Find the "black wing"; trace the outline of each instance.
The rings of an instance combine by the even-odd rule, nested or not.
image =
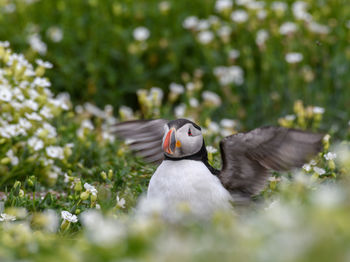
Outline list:
[[[322,149],[322,139],[324,135],[298,130],[279,127],[262,127],[247,133],[241,133],[226,137],[221,141],[220,146],[223,164],[219,177],[223,185],[233,196],[238,202],[248,200],[251,196],[260,192],[264,187],[269,176],[269,169],[280,171],[287,170],[296,167],[300,167],[316,154]]]
[[[136,151],[136,155],[142,157],[148,162],[158,163],[163,160],[164,156],[161,146],[162,146],[162,140],[164,133],[164,125],[169,121],[162,119],[158,119],[154,120],[138,120],[123,122],[117,124],[111,127],[111,131],[121,138],[126,139],[127,143],[132,150]]]

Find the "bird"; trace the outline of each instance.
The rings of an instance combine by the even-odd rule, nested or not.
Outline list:
[[[322,150],[322,144],[323,134],[289,128],[272,126],[259,127],[248,132],[237,133],[223,138],[220,142],[220,149],[222,166],[220,170],[215,168],[209,164],[207,151],[201,127],[187,119],[168,120],[164,119],[156,119],[152,120],[134,120],[117,123],[113,126],[111,131],[117,136],[127,140],[129,147],[147,162],[159,164],[150,180],[147,192],[147,201],[162,203],[161,213],[165,217],[175,216],[180,207],[186,206],[195,217],[210,217],[216,212],[222,210],[229,210],[236,204],[249,203],[253,197],[262,191],[265,187],[272,170],[279,171],[284,171],[300,167]]]

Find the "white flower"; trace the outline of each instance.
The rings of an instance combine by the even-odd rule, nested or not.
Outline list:
[[[233,60],[238,58],[240,55],[240,51],[235,49],[231,49],[229,52],[228,57],[229,55],[229,58]]]
[[[169,87],[171,92],[172,93],[178,95],[182,94],[184,93],[184,89],[183,85],[182,85],[175,83],[171,83]]]
[[[0,85],[0,100],[6,102],[10,102],[12,99],[12,94],[11,89],[8,88],[3,85]]]
[[[63,38],[63,32],[59,27],[55,26],[48,28],[47,32],[46,33],[49,38],[54,42],[56,43],[61,41]]]
[[[232,129],[233,128],[236,126],[236,121],[231,119],[223,119],[220,121],[220,125],[224,128]]]
[[[61,214],[62,219],[66,221],[74,223],[78,222],[78,219],[76,215],[74,215],[67,211],[62,211]]]
[[[346,26],[349,30],[350,28],[350,20],[346,21]]]
[[[214,105],[214,106],[218,106],[221,105],[221,98],[216,93],[209,91],[205,91],[202,93],[202,97],[204,101]]]
[[[43,211],[43,214],[45,218],[45,223],[44,227],[46,231],[53,233],[54,233],[57,231],[59,224],[59,217],[55,210],[50,209]]]
[[[197,30],[200,31],[207,30],[210,26],[210,24],[208,20],[202,19],[200,20],[199,21],[197,25]]]
[[[225,38],[229,37],[232,31],[231,27],[225,25],[221,27],[220,27],[217,32],[220,37]]]
[[[313,166],[317,164],[318,163],[314,160],[312,160],[308,163]]]
[[[134,29],[133,34],[134,39],[138,41],[144,41],[148,39],[150,35],[150,31],[145,27],[141,26],[142,27],[138,27]]]
[[[295,23],[291,22],[286,22],[282,24],[279,29],[280,34],[285,35],[293,33],[297,30],[297,25]]]
[[[11,164],[14,166],[18,165],[19,161],[18,157],[14,155],[14,153],[12,149],[10,149],[6,154],[7,157],[11,160]]]
[[[206,146],[206,148],[207,152],[213,154],[217,152],[217,149],[212,146]]]
[[[323,34],[327,34],[331,31],[330,30],[328,26],[319,24],[313,21],[311,21],[308,25],[309,30],[315,33]]]
[[[189,103],[191,107],[196,108],[199,106],[199,101],[195,98],[190,98]]]
[[[35,61],[39,66],[49,69],[53,67],[53,66],[50,62],[44,61],[41,59],[36,59]]]
[[[324,108],[315,106],[314,108],[313,106],[313,113],[316,114],[322,114],[326,111],[325,110]]]
[[[6,221],[4,222],[11,221],[15,221],[16,219],[16,217],[12,215],[4,213],[1,213],[0,216],[0,222]]]
[[[285,2],[276,1],[271,4],[271,9],[278,12],[284,12],[286,11],[288,6]]]
[[[60,159],[64,159],[64,153],[63,148],[62,148],[58,146],[49,146],[47,147],[46,148],[46,153],[49,157],[54,158]]]
[[[121,208],[125,208],[125,199],[123,198],[119,198],[118,194],[116,198],[117,204],[117,206]]]
[[[87,191],[93,195],[96,196],[97,194],[98,193],[96,188],[90,184],[89,183],[85,183],[84,186],[84,187],[86,190]]]
[[[51,110],[49,107],[45,106],[40,110],[40,114],[45,117],[45,118],[50,119],[53,117],[53,113],[52,115]]]
[[[234,22],[238,23],[242,23],[247,21],[248,19],[248,13],[246,11],[242,10],[237,10],[231,13],[231,18]]]
[[[266,30],[262,29],[257,32],[256,41],[257,45],[264,45],[266,40],[268,39],[269,35],[269,34]]]
[[[84,119],[81,124],[81,128],[85,129],[84,128],[91,130],[94,130],[94,127],[90,119]]]
[[[32,85],[34,85],[42,87],[50,87],[51,85],[51,84],[47,79],[39,77],[36,77],[34,80]]]
[[[307,21],[311,21],[312,20],[312,16],[308,13],[307,13],[306,9],[307,7],[307,3],[302,1],[297,1],[293,3],[292,7],[293,15],[294,15],[296,19]]]
[[[214,36],[214,34],[210,31],[203,31],[199,33],[197,37],[198,37],[198,41],[203,44],[208,44],[213,40]]]
[[[134,116],[134,114],[132,108],[122,105],[119,109],[119,113],[122,117],[124,119],[128,120],[133,118]]]
[[[294,115],[286,115],[285,118],[287,121],[294,121],[296,118],[296,116]]]
[[[287,62],[292,64],[295,63],[301,62],[303,59],[303,55],[300,53],[294,52],[290,52],[292,53],[287,53],[285,57],[285,59]]]
[[[38,114],[35,112],[30,113],[30,114],[26,112],[25,115],[27,119],[32,120],[41,121],[42,119],[42,117]]]
[[[233,83],[239,85],[243,84],[244,80],[244,74],[242,68],[241,68],[238,66],[232,66],[228,67],[221,66],[214,68],[214,75],[218,78],[221,85],[228,85]]]
[[[328,153],[324,155],[324,158],[327,160],[334,160],[337,156],[337,154],[336,153],[328,152]]]
[[[232,4],[233,4],[232,0],[217,0],[215,4],[215,7],[216,11],[220,12],[226,10],[226,9],[230,9],[232,8]]]
[[[193,82],[190,82],[186,83],[186,89],[190,92],[194,90],[195,88],[195,84]]]
[[[33,147],[34,151],[38,151],[44,147],[44,142],[40,139],[36,137],[32,137],[28,140],[28,144],[32,149]]]
[[[308,172],[311,171],[312,167],[310,164],[304,164],[302,168],[306,171]]]
[[[317,167],[314,167],[313,169],[316,173],[320,175],[324,175],[326,173],[325,169]]]
[[[34,35],[30,35],[28,39],[30,45],[33,50],[38,52],[39,54],[44,55],[46,54],[47,50],[47,45],[43,42],[38,34],[32,34]]]
[[[267,13],[266,10],[259,10],[257,14],[258,19],[262,20],[266,18],[267,17]]]
[[[195,16],[189,16],[191,17],[187,17],[183,22],[183,24],[182,24],[185,29],[192,29],[196,28],[199,22],[199,19]]]
[[[8,48],[10,45],[11,44],[7,41],[0,41],[0,46],[6,48]]]
[[[179,118],[184,116],[186,111],[186,105],[182,103],[180,104],[179,105],[175,107],[174,112],[176,117]]]
[[[32,126],[31,121],[30,123],[27,119],[23,118],[20,118],[18,123],[20,127],[24,128],[26,130],[30,129]]]
[[[219,126],[216,122],[213,121],[212,120],[208,126],[208,129],[210,132],[215,134],[219,132],[220,131],[220,127]]]

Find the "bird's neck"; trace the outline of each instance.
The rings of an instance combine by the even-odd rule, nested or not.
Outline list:
[[[196,153],[192,155],[182,157],[178,158],[173,158],[168,156],[164,154],[164,160],[176,161],[185,160],[189,160],[200,161],[204,163],[213,175],[218,175],[220,171],[211,166],[208,161],[208,156],[204,140],[203,141],[202,146],[200,150]]]

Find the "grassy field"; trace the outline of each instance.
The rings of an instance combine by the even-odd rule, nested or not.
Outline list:
[[[136,1],[90,0],[86,1],[0,0],[0,261],[213,261],[219,259],[226,261],[349,261],[350,227],[349,219],[350,180],[350,73],[350,7],[345,0],[327,1],[254,1],[250,0]],[[182,117],[190,118],[202,126],[207,145],[217,149],[220,139],[231,134],[270,124],[325,133],[324,150],[302,169],[284,173],[273,173],[265,190],[255,197],[255,203],[244,209],[235,209],[235,215],[219,213],[207,221],[192,221],[183,212],[181,223],[169,224],[161,220],[156,212],[151,218],[142,214],[142,197],[156,166],[148,165],[132,155],[127,146],[110,131],[117,121],[159,117],[171,119]],[[220,154],[216,149],[209,154],[211,164],[220,168]]]

